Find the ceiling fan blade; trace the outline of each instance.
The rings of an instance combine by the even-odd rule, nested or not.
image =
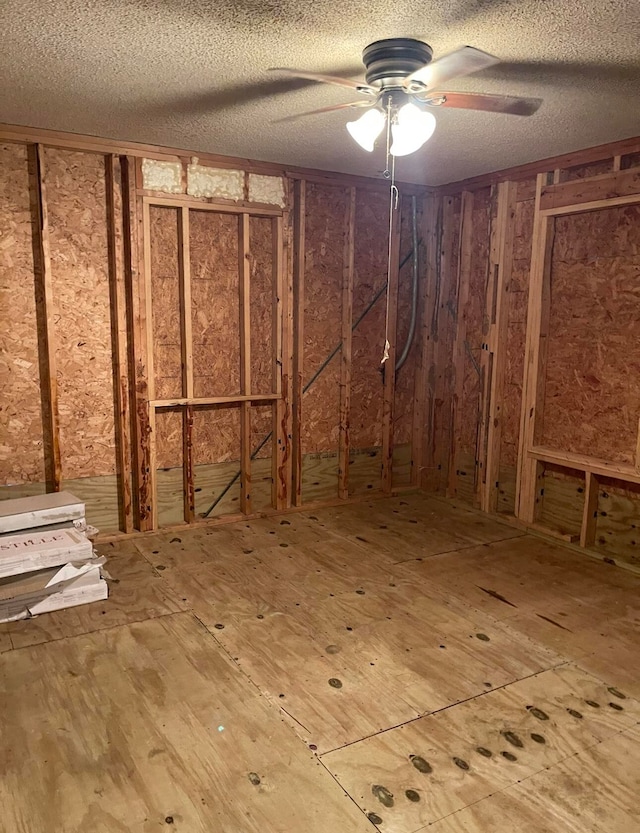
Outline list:
[[[428,64],[414,72],[405,79],[404,85],[409,91],[418,92],[422,89],[432,89],[456,78],[474,73],[501,62],[499,58],[469,46],[464,46]]]
[[[328,75],[301,70],[288,68],[270,68],[268,72],[277,72],[289,75],[291,77],[305,79],[318,82],[340,86],[360,92],[369,95],[377,95],[378,91],[366,84],[366,81],[357,81],[332,75]]]
[[[638,84],[640,80],[640,65],[639,61],[610,63],[600,62],[558,61],[503,61],[498,65],[483,71],[479,77],[504,82],[535,85],[538,89],[541,85],[552,86],[563,84],[569,86],[590,87],[594,84]]]
[[[375,104],[375,100],[369,100],[357,101],[348,103],[328,106],[292,115],[272,121],[274,124],[294,121],[312,115],[327,113],[346,109],[371,107]]]
[[[465,109],[526,116],[533,115],[539,108],[543,100],[539,98],[528,98],[500,95],[481,94],[461,92],[439,92],[431,93],[428,98],[417,99],[433,106]]]

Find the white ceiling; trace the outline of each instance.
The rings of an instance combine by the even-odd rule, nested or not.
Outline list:
[[[0,51],[0,121],[63,130],[364,175],[377,175],[385,165],[382,150],[367,155],[345,132],[345,112],[312,117],[294,124],[271,124],[272,118],[354,99],[348,90],[315,84],[284,93],[282,88],[296,86],[269,76],[265,71],[270,66],[286,66],[358,76],[361,48],[378,38],[403,36],[419,37],[432,45],[436,57],[466,43],[500,56],[506,64],[450,84],[453,89],[543,97],[544,105],[530,118],[452,110],[438,110],[436,135],[416,155],[398,161],[400,179],[439,184],[610,141],[640,135],[640,0],[371,0],[366,4],[348,0],[155,0],[4,0],[1,7],[3,36]],[[524,62],[552,62],[553,67],[522,66]]]

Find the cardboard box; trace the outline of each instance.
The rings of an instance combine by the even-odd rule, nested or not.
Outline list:
[[[0,501],[0,533],[6,533],[69,521],[83,519],[85,515],[85,504],[69,492],[62,491],[37,496]]]
[[[108,595],[108,585],[102,577],[100,568],[105,559],[92,559],[82,564],[67,564],[58,569],[54,568],[0,580],[0,622],[15,621],[44,613],[106,599]]]
[[[68,562],[85,561],[93,556],[92,544],[83,533],[73,529],[60,529],[52,531],[38,531],[27,534],[17,534],[0,538],[0,578],[17,575],[47,568],[59,566]]]

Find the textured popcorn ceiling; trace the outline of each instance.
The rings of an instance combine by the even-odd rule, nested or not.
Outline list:
[[[531,119],[451,110],[436,111],[438,125],[433,139],[418,153],[397,163],[400,178],[438,184],[549,156],[640,134],[640,0],[352,0],[285,0],[281,2],[241,0],[5,0],[0,7],[2,34],[0,53],[0,119],[5,122],[70,131],[366,175],[377,175],[385,165],[381,150],[371,155],[358,148],[345,131],[345,113],[317,116],[295,124],[270,124],[272,118],[353,99],[348,90],[313,84],[283,94],[285,83],[264,73],[268,66],[289,66],[357,76],[362,47],[375,39],[397,36],[421,37],[433,46],[436,56],[466,43],[500,56],[508,64],[453,83],[451,88],[544,97],[544,106]],[[556,67],[533,70],[517,64],[522,61],[553,62]]]

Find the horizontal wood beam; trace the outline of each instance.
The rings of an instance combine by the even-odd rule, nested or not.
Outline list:
[[[158,399],[150,401],[150,405],[156,408],[167,408],[184,406],[189,405],[195,407],[201,406],[224,405],[231,405],[246,402],[250,402],[257,403],[269,401],[274,401],[280,398],[280,395],[276,393],[268,394],[251,394],[225,397],[189,398]]]
[[[562,215],[582,213],[627,205],[632,205],[640,203],[640,194],[633,194],[633,195],[614,197],[575,204],[548,209],[539,212],[541,217],[556,217]]]
[[[264,205],[260,203],[252,203],[228,201],[223,200],[212,202],[203,202],[187,195],[176,195],[168,197],[159,196],[143,190],[143,204],[149,205],[178,208],[190,208],[201,211],[213,211],[218,213],[241,214],[246,214],[263,217],[275,217],[282,216],[284,210],[274,206]]]
[[[633,483],[640,483],[640,474],[632,464],[617,463],[585,455],[569,452],[563,452],[539,446],[535,446],[528,451],[528,457],[541,462],[553,464],[563,467]]]
[[[547,211],[565,207],[578,207],[583,204],[611,200],[635,195],[640,202],[640,169],[630,169],[605,174],[594,177],[549,185],[543,188],[540,197],[540,211]]]

